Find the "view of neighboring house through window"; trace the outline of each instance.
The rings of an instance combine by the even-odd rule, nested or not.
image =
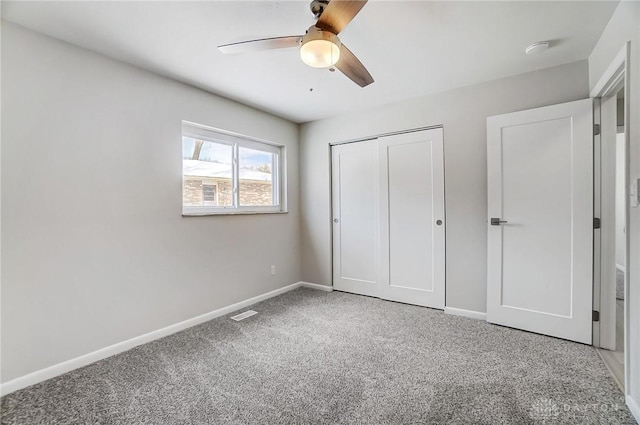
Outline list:
[[[216,195],[217,185],[213,184],[202,184],[203,198],[203,205],[208,206],[217,206],[217,200]]]
[[[272,173],[274,162],[278,160],[276,154],[243,147],[239,147],[239,191],[240,195],[239,200],[240,205],[245,206],[271,205],[273,198],[273,188]]]
[[[182,147],[183,169],[183,215],[192,215],[243,212],[278,212],[283,210],[281,199],[281,176],[282,147],[185,123],[183,127]]]

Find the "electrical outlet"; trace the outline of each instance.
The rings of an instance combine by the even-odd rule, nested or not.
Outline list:
[[[277,266],[273,265],[271,267],[271,274],[272,276],[276,274],[276,267]]]

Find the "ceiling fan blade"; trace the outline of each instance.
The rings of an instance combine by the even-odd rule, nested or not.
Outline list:
[[[364,87],[374,82],[374,79],[364,66],[352,52],[343,44],[340,46],[340,58],[335,66],[344,74],[361,87]]]
[[[367,0],[331,0],[318,19],[316,26],[321,29],[337,34],[340,33],[359,12],[367,2]]]
[[[227,54],[252,52],[273,49],[296,47],[300,46],[303,35],[299,36],[290,36],[269,38],[245,41],[223,45],[218,46],[218,48],[221,52]]]

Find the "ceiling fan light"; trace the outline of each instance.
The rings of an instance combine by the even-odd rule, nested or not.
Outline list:
[[[327,68],[336,64],[340,57],[340,42],[337,36],[330,32],[321,30],[315,27],[311,27],[303,38],[300,53],[301,58],[304,63],[312,67],[319,68]]]
[[[339,59],[340,53],[339,47],[335,44],[329,41],[323,40],[313,40],[303,45],[300,50],[301,59],[306,64],[312,67],[319,68],[327,68],[336,64]]]

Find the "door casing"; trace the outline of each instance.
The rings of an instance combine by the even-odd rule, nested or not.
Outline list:
[[[627,41],[604,72],[590,93],[590,97],[596,99],[596,104],[600,103],[602,99],[615,93],[623,86],[624,91],[625,155],[625,191],[629,196],[630,178],[630,157],[629,153],[630,139],[629,131],[631,118],[629,101],[631,94],[629,83],[630,64],[629,60],[631,49],[631,43]],[[628,288],[630,270],[637,259],[632,259],[630,255],[630,244],[629,231],[627,231],[625,245],[626,254],[625,263],[624,335],[624,364],[625,374],[624,391],[626,399],[630,398],[629,388],[630,376],[630,364],[632,355],[638,356],[638,353],[631,353],[630,332],[630,302]],[[602,340],[611,342],[611,338],[606,333],[615,331],[615,315],[613,318],[614,324],[610,324],[611,314],[603,314],[599,322],[593,322],[594,345],[600,348]],[[603,292],[607,293],[611,288],[603,288],[600,273],[594,273],[594,310],[600,311],[604,305]],[[594,247],[594,269],[600,272],[603,261],[615,261],[615,257],[608,255],[603,256],[598,237]],[[630,230],[630,199],[628,195],[625,204],[626,228]],[[600,189],[601,182],[599,174],[602,170],[597,161],[594,165],[596,172],[596,186]],[[597,123],[602,125],[600,111],[597,110],[595,117]],[[595,196],[596,202],[600,201],[600,192],[596,191]],[[600,144],[600,136],[595,136],[596,144]],[[604,129],[613,127],[609,122]],[[604,119],[611,120],[610,116],[605,116]],[[606,174],[611,171],[605,169]],[[612,123],[614,129],[616,123]]]

